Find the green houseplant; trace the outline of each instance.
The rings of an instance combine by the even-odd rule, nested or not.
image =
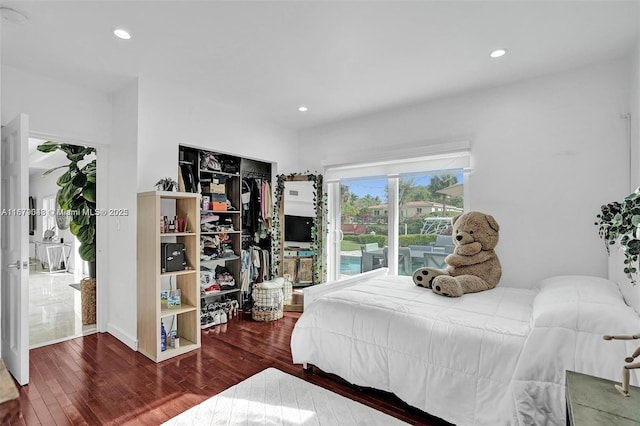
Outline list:
[[[96,244],[96,158],[89,160],[89,156],[95,153],[94,148],[47,141],[37,147],[38,151],[49,153],[59,150],[65,153],[69,163],[46,171],[43,175],[47,175],[58,169],[67,169],[57,180],[58,187],[57,200],[59,208],[71,217],[69,228],[72,234],[76,236],[80,243],[79,252],[80,257],[89,264],[90,277],[95,277]]]
[[[612,202],[601,207],[601,213],[597,215],[597,220],[595,223],[598,227],[600,237],[604,240],[608,254],[610,245],[620,244],[624,253],[624,272],[634,285],[637,283],[633,276],[639,271],[637,267],[640,254],[640,231],[638,230],[640,226],[640,187],[635,192],[629,195],[621,202]]]

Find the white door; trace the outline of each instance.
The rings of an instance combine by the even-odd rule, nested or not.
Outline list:
[[[7,368],[21,386],[29,382],[28,285],[29,264],[28,237],[28,153],[28,116],[22,114],[2,129],[0,158],[1,168],[1,186],[0,190],[1,208],[1,261],[2,278],[0,283],[1,291],[0,315],[1,325],[1,356]]]

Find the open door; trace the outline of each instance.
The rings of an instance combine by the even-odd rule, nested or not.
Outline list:
[[[20,385],[26,385],[29,380],[28,285],[29,266],[28,233],[28,115],[21,114],[6,126],[2,127],[0,156],[1,170],[0,206],[1,212],[1,256],[0,260],[2,273],[0,302],[1,322],[1,355],[7,368]]]

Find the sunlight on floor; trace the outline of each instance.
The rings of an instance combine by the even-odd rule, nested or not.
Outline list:
[[[81,315],[81,299],[80,292],[69,285],[78,282],[71,273],[50,273],[42,271],[38,264],[37,270],[31,269],[29,279],[29,331],[30,349],[78,337],[95,332],[95,324],[83,326]]]

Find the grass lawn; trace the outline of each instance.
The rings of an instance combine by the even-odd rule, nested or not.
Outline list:
[[[356,243],[357,242],[343,240],[342,242],[341,240],[341,251],[355,251],[360,250],[360,244]]]

